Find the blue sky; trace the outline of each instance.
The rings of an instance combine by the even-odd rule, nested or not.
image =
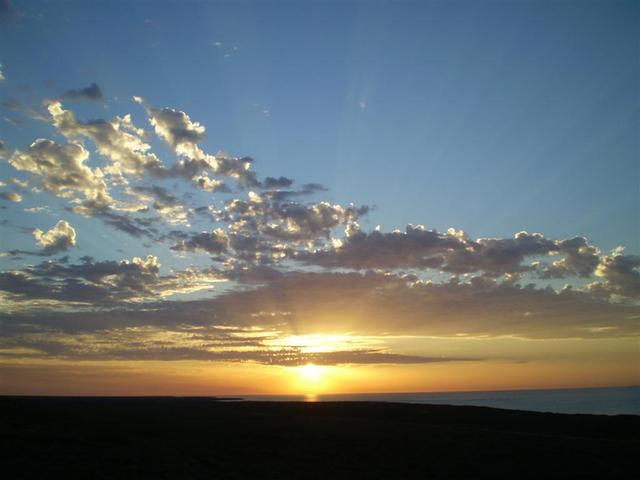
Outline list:
[[[43,4],[14,2],[15,9],[26,7],[25,17],[15,24],[3,26],[1,57],[8,80],[2,87],[4,96],[36,100],[97,81],[105,92],[110,114],[129,112],[144,121],[130,103],[131,94],[143,95],[153,103],[184,110],[207,127],[206,148],[255,158],[260,172],[328,185],[330,199],[378,206],[368,222],[392,229],[414,222],[441,229],[453,226],[476,236],[506,236],[523,229],[557,237],[582,234],[607,250],[621,243],[638,253],[638,156],[637,125],[639,69],[637,58],[638,9],[636,2],[299,2],[189,3],[177,9],[173,2],[98,2],[90,8],[73,2]],[[4,123],[1,128],[9,145],[17,147],[32,140],[34,129],[16,128]],[[94,105],[81,109],[88,119],[106,112]],[[18,85],[30,85],[34,92],[17,92]]]
[[[450,1],[180,2],[34,2],[0,1],[0,208],[0,299],[9,307],[0,324],[7,331],[4,350],[32,351],[35,359],[175,359],[170,355],[279,365],[275,347],[296,348],[297,361],[413,364],[432,363],[431,347],[444,357],[453,343],[423,347],[426,339],[457,337],[547,339],[603,338],[623,342],[626,359],[640,316],[640,171],[638,133],[640,69],[637,31],[640,18],[639,2]],[[228,329],[254,340],[249,358],[227,345],[213,352],[192,344],[186,328],[207,329],[208,341],[226,342]],[[337,343],[329,353],[287,338],[289,334],[360,335]],[[72,347],[78,328],[95,337],[95,352]],[[152,347],[163,334],[177,337],[172,355]],[[474,346],[458,361],[484,360],[488,348]],[[413,338],[402,346],[381,338],[390,333]],[[80,321],[88,310],[97,314],[91,327]],[[127,334],[130,325],[149,327],[146,333]],[[621,383],[639,373],[615,371]],[[568,384],[545,377],[537,385]],[[579,354],[593,362],[587,346]],[[257,342],[255,331],[271,336]]]

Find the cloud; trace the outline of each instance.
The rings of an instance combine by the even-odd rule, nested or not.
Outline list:
[[[188,251],[189,252],[201,251],[212,254],[218,254],[227,251],[229,244],[229,237],[220,227],[209,232],[202,232],[189,235],[184,239],[179,239],[177,243],[171,247],[172,250],[182,252]]]
[[[542,271],[541,278],[564,278],[573,275],[587,278],[594,274],[600,262],[600,252],[596,247],[589,245],[586,238],[582,237],[574,237],[574,238],[556,242],[557,254],[565,255],[562,259],[554,262]]]
[[[155,133],[167,143],[177,155],[186,157],[172,167],[171,174],[195,180],[203,171],[209,170],[214,174],[235,178],[242,187],[253,187],[261,185],[256,179],[255,173],[250,171],[252,159],[245,157],[240,158],[232,157],[223,152],[218,152],[215,156],[206,153],[197,145],[204,140],[206,128],[197,121],[192,121],[189,115],[184,112],[167,107],[159,109],[152,106],[140,97],[132,97],[135,101],[143,106],[149,117],[150,124],[154,127]],[[211,182],[201,181],[197,185],[210,187]]]
[[[0,290],[25,298],[81,302],[122,307],[108,312],[60,311],[59,315],[52,311],[29,314],[10,314],[12,303],[8,302],[5,316],[0,318],[6,326],[29,325],[37,330],[51,328],[75,331],[97,331],[117,328],[208,329],[217,326],[236,329],[253,329],[257,324],[262,331],[279,332],[276,336],[324,334],[347,334],[355,336],[409,335],[466,338],[513,336],[534,339],[565,338],[603,338],[635,336],[640,326],[640,307],[630,304],[612,303],[591,294],[567,289],[557,292],[549,288],[539,289],[530,284],[523,286],[477,277],[469,282],[425,283],[406,277],[382,274],[289,272],[264,277],[260,284],[250,289],[236,289],[210,299],[153,303],[154,299],[172,292],[206,288],[222,278],[218,273],[204,271],[182,272],[162,277],[154,267],[155,260],[136,259],[132,262],[90,262],[74,265],[47,262],[21,271],[3,273],[0,277]],[[152,303],[138,304],[143,298]]]
[[[377,230],[367,234],[356,227],[347,230],[345,238],[329,250],[319,250],[312,253],[302,253],[297,257],[302,261],[328,267],[340,267],[360,269],[374,269],[423,268],[427,267],[436,268],[442,268],[445,263],[444,255],[459,250],[466,250],[464,235],[455,233],[441,233],[435,230],[427,230],[421,226],[408,225],[404,232],[398,231],[386,233]]]
[[[290,189],[283,189],[281,188],[264,191],[261,195],[262,197],[271,201],[280,203],[282,202],[293,201],[302,197],[313,195],[319,192],[324,192],[328,190],[326,187],[316,183],[303,184],[299,189],[294,190]],[[265,188],[265,182],[261,187]]]
[[[34,120],[47,121],[46,112],[42,112],[41,108],[36,108],[25,104],[13,98],[8,98],[0,102],[0,106],[5,108],[19,113]],[[12,119],[6,119],[10,121]]]
[[[634,335],[640,325],[640,307],[632,304],[614,304],[584,292],[567,289],[557,292],[550,288],[537,288],[531,284],[522,286],[509,282],[498,282],[488,277],[476,277],[467,282],[452,281],[440,284],[420,281],[410,276],[364,273],[321,273],[291,272],[278,276],[274,276],[255,289],[228,293],[208,303],[207,311],[219,322],[241,324],[257,312],[289,312],[287,316],[277,315],[270,320],[275,324],[289,324],[296,334],[336,332],[350,332],[361,335],[378,335],[383,333],[446,336],[497,336],[510,335],[531,338],[554,338]]]
[[[88,138],[94,142],[99,153],[110,159],[111,165],[105,169],[105,172],[120,176],[124,174],[131,175],[138,177],[147,174],[158,177],[164,176],[166,172],[163,164],[154,153],[150,152],[150,145],[144,142],[144,131],[133,124],[129,114],[107,121],[102,119],[85,122],[78,121],[73,112],[64,109],[59,101],[53,101],[47,107],[50,114],[52,123],[60,133],[70,140],[76,140],[82,138]]]
[[[133,217],[127,213],[118,212],[109,205],[98,201],[90,200],[86,200],[79,205],[69,208],[69,211],[88,217],[94,217],[98,218],[108,225],[118,230],[126,233],[136,238],[147,237],[151,239],[156,239],[159,233],[155,225],[158,219],[153,217],[149,218],[145,218]]]
[[[604,256],[597,267],[596,275],[605,278],[605,282],[595,282],[589,285],[589,290],[594,294],[607,296],[612,295],[636,299],[640,299],[640,256],[634,255],[624,255],[624,247],[618,247],[612,251],[610,255]]]
[[[277,178],[271,177],[266,177],[263,183],[263,187],[267,189],[282,188],[288,188],[293,184],[293,180],[286,177],[281,176]]]
[[[223,326],[214,326],[203,328],[193,328],[186,325],[166,328],[148,327],[119,327],[98,331],[62,331],[55,329],[40,330],[25,325],[5,326],[2,330],[4,335],[0,340],[0,356],[12,358],[12,349],[20,349],[23,359],[25,350],[31,352],[27,355],[32,358],[58,358],[70,360],[157,360],[162,361],[191,360],[229,362],[253,362],[269,365],[300,366],[312,363],[317,365],[412,364],[479,360],[465,357],[433,357],[395,353],[379,348],[359,348],[322,352],[310,352],[298,347],[278,345],[282,332],[263,329],[258,326],[236,328]]]
[[[53,254],[68,250],[71,247],[76,246],[76,231],[66,220],[60,220],[57,224],[48,231],[44,232],[37,228],[32,232],[38,245],[43,248],[43,253],[49,254]]]
[[[84,100],[95,101],[103,101],[104,97],[102,92],[98,84],[93,83],[89,86],[84,88],[78,89],[72,89],[68,90],[61,95],[59,99],[70,101]]]
[[[3,71],[3,67],[1,63],[0,64],[0,81],[4,81],[5,79],[5,77]]]
[[[174,149],[177,154],[184,155],[191,157],[198,157],[196,149],[196,145],[205,139],[204,133],[206,128],[198,122],[195,122],[184,112],[168,108],[157,109],[146,105],[146,109],[149,115],[151,124],[154,128],[157,135],[164,140]],[[141,100],[135,100],[141,103]]]
[[[164,271],[156,254],[120,260],[83,258],[75,263],[63,258],[0,272],[0,299],[6,308],[0,317],[4,346],[32,348],[41,356],[84,359],[194,359],[218,361],[248,361],[281,365],[323,364],[412,363],[472,359],[409,355],[368,344],[321,353],[277,342],[290,335],[332,332],[366,336],[406,335],[451,337],[594,338],[635,336],[640,325],[640,258],[617,249],[605,256],[583,236],[555,240],[538,233],[519,232],[509,238],[475,238],[455,228],[443,231],[412,225],[396,231],[364,231],[358,223],[369,214],[369,206],[344,205],[309,196],[326,191],[324,186],[309,182],[296,188],[293,179],[285,176],[257,177],[252,158],[204,152],[205,126],[178,109],[152,107],[138,97],[149,118],[152,133],[135,126],[130,115],[82,122],[58,101],[48,103],[48,121],[67,139],[65,144],[38,138],[25,150],[9,154],[0,142],[11,166],[30,175],[28,181],[14,180],[15,188],[48,193],[67,201],[64,210],[102,221],[110,233],[116,230],[174,252],[204,255],[208,266]],[[49,255],[65,251],[76,244],[76,230],[63,219],[48,231],[32,231],[42,251],[13,250],[7,254]],[[156,134],[176,156],[168,167],[152,152],[149,134]],[[223,280],[230,286],[198,300],[183,295],[207,291]],[[167,185],[170,178],[183,181],[178,194]],[[93,158],[84,142],[93,143],[101,157]],[[543,283],[548,280],[557,287],[559,279],[566,279],[569,286],[552,288]],[[175,264],[185,264],[185,255],[176,255]],[[199,225],[192,231],[189,220]],[[6,201],[11,192],[0,194]]]
[[[146,258],[136,257],[119,261],[97,261],[85,256],[79,264],[65,264],[59,261],[46,261],[34,266],[28,266],[21,270],[0,273],[0,290],[9,293],[11,301],[30,300],[49,300],[61,302],[84,303],[95,305],[115,305],[121,302],[136,302],[164,297],[180,293],[186,293],[211,288],[213,283],[222,280],[215,272],[199,270],[191,268],[167,275],[160,275],[160,263],[157,257],[149,254]]]
[[[210,192],[221,192],[228,193],[231,191],[227,185],[223,181],[209,178],[207,175],[201,175],[193,177],[194,184],[198,186],[201,189]]]
[[[563,240],[551,240],[538,233],[518,232],[511,238],[482,238],[475,240],[468,237],[464,232],[453,229],[443,232],[428,230],[421,226],[407,225],[404,232],[399,230],[387,233],[377,230],[367,233],[356,227],[347,230],[344,238],[334,241],[333,248],[300,253],[297,257],[300,261],[329,268],[380,269],[433,269],[454,274],[466,274],[480,272],[493,277],[538,271],[540,278],[565,278],[571,276],[589,277],[594,273],[599,261],[599,250],[582,237]],[[525,263],[529,259],[550,256],[563,256],[551,264]]]
[[[125,189],[125,192],[148,204],[151,204],[152,208],[158,212],[167,223],[172,224],[188,224],[189,211],[186,205],[166,189],[157,185],[150,186],[137,186]]]
[[[58,144],[54,141],[43,139],[36,139],[25,152],[16,151],[10,158],[9,162],[15,169],[31,173],[38,182],[38,188],[45,190],[61,198],[75,198],[74,193],[80,193],[87,199],[102,204],[106,204],[111,202],[107,187],[104,181],[102,171],[98,168],[92,170],[85,163],[89,157],[89,152],[81,145],[76,143]]]
[[[321,202],[306,204],[290,201],[285,202],[266,193],[262,195],[254,192],[248,192],[247,200],[235,199],[225,202],[224,209],[225,220],[229,222],[230,230],[248,235],[259,235],[268,237],[275,241],[300,242],[314,242],[329,237],[331,230],[339,226],[351,224],[368,213],[368,207],[343,206],[326,202]]]
[[[249,262],[255,264],[267,264],[281,261],[292,256],[294,249],[303,245],[328,240],[331,230],[341,225],[348,225],[367,213],[367,207],[343,206],[326,202],[303,204],[290,201],[282,202],[278,199],[274,200],[266,191],[263,195],[249,191],[246,199],[231,199],[219,210],[208,207],[199,207],[192,212],[210,217],[213,221],[225,224],[226,228],[218,227],[209,232],[195,232],[173,231],[164,237],[175,242],[171,249],[180,252],[198,252],[217,255],[226,254],[222,257],[229,267],[232,262]]]
[[[0,192],[0,199],[12,202],[20,202],[22,201],[22,197],[19,193],[11,191],[7,192]]]

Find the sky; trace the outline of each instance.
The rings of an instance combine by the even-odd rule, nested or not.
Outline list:
[[[185,395],[447,391],[640,385],[640,154],[638,141],[640,4],[621,1],[430,2],[426,1],[58,2],[1,0],[0,7],[0,394]]]

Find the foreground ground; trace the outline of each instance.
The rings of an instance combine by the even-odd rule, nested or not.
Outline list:
[[[168,478],[255,479],[384,478],[633,478],[640,452],[640,417],[546,414],[485,408],[356,402],[306,403],[218,402],[210,399],[166,398],[30,398],[0,397],[0,465],[9,478]]]

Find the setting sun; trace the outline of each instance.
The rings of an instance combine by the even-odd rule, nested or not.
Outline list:
[[[321,368],[313,364],[308,364],[300,368],[301,374],[304,379],[309,382],[316,382],[320,381],[322,374]]]
[[[325,367],[318,366],[311,363],[297,368],[298,372],[297,371],[298,376],[299,386],[306,394],[312,394],[314,395],[320,391],[324,391],[326,387],[324,380]]]

